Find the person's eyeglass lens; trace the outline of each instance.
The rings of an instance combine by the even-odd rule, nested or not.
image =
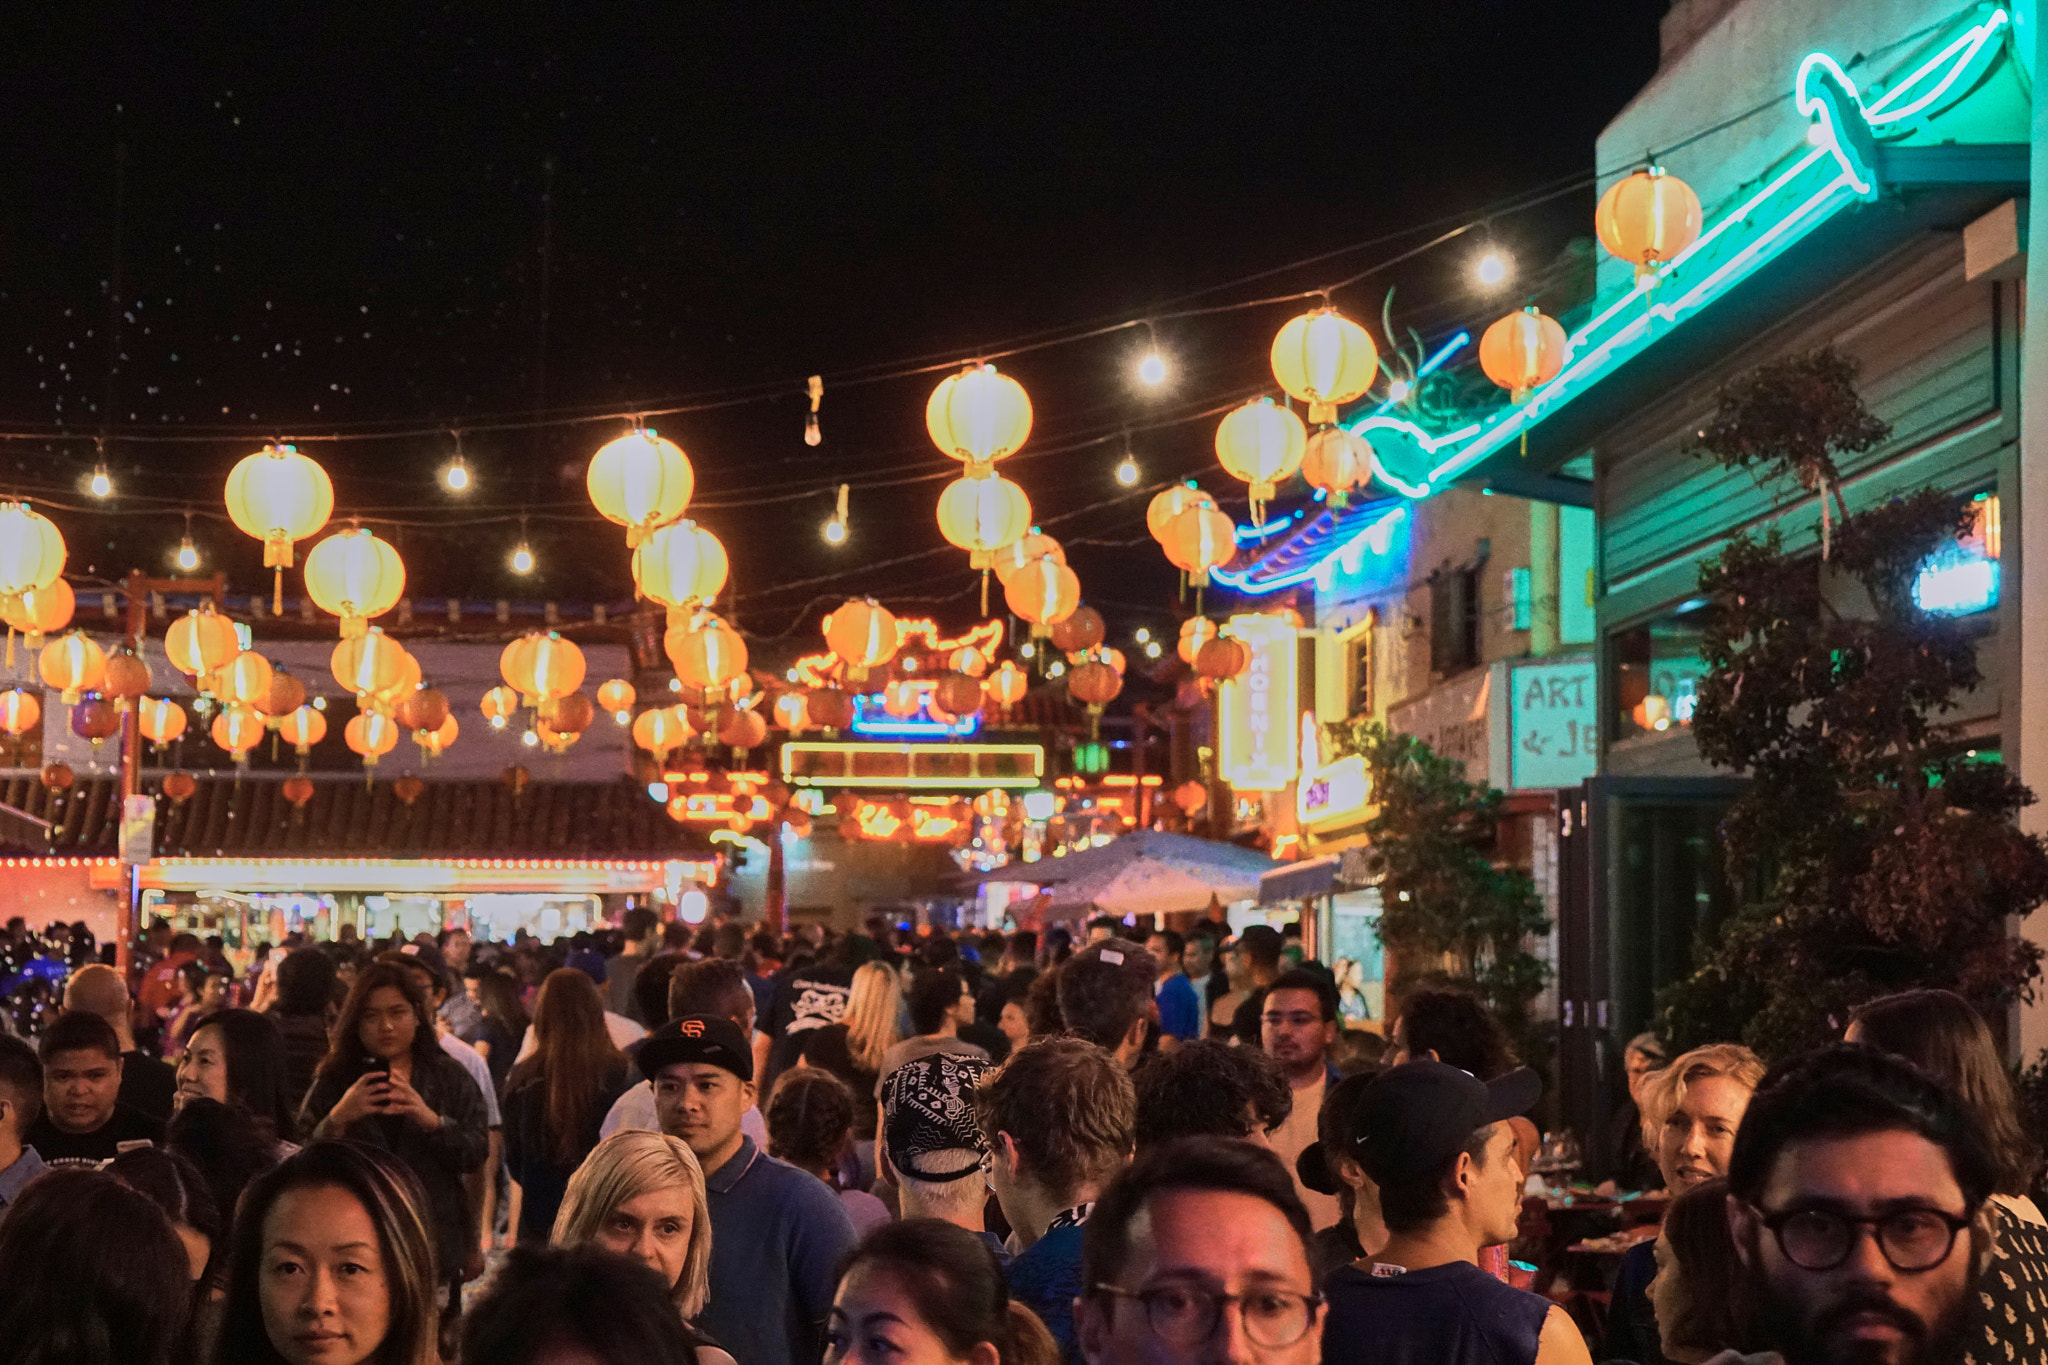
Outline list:
[[[1102,1292],[1138,1300],[1144,1307],[1153,1333],[1172,1346],[1190,1347],[1206,1343],[1216,1334],[1224,1304],[1238,1303],[1246,1336],[1258,1347],[1277,1348],[1293,1345],[1307,1333],[1321,1298],[1280,1290],[1261,1290],[1239,1295],[1218,1294],[1192,1286],[1166,1286],[1136,1293],[1110,1285],[1097,1285]]]
[[[1859,1228],[1872,1228],[1881,1252],[1894,1269],[1907,1272],[1927,1271],[1941,1265],[1951,1254],[1958,1232],[1969,1225],[1967,1220],[1932,1209],[1901,1210],[1876,1219],[1856,1219],[1828,1210],[1807,1208],[1769,1216],[1764,1219],[1788,1260],[1807,1270],[1822,1271],[1835,1269],[1848,1260],[1857,1243]]]

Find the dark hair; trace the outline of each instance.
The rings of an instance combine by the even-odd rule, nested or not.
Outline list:
[[[609,1365],[696,1365],[698,1339],[677,1312],[670,1288],[657,1273],[640,1261],[587,1244],[559,1247],[519,1246],[512,1251],[490,1286],[464,1314],[460,1356],[461,1365],[522,1365],[553,1349],[572,1346]]]
[[[1890,995],[1868,1002],[1851,1012],[1851,1024],[1860,1031],[1859,1041],[1908,1060],[1950,1088],[1975,1114],[1993,1148],[1998,1164],[1996,1191],[2015,1196],[2028,1194],[2040,1169],[2040,1151],[2022,1126],[2012,1083],[1992,1034],[1981,1015],[1963,997],[1947,990],[1921,989]]]
[[[1285,1122],[1293,1108],[1293,1092],[1278,1062],[1259,1049],[1230,1046],[1214,1040],[1194,1040],[1146,1058],[1133,1075],[1136,1104],[1136,1146],[1141,1150],[1186,1137],[1202,1135],[1247,1139],[1255,1129],[1270,1130]]]
[[[1105,1050],[1077,1038],[1059,1037],[1033,1041],[1014,1052],[1002,1067],[983,1075],[974,1095],[975,1119],[991,1151],[999,1150],[999,1135],[1008,1132],[1035,1178],[1052,1194],[1061,1195],[1105,1176],[1122,1164],[1134,1144],[1135,1098],[1129,1075]]]
[[[1064,1025],[1059,1009],[1058,992],[1059,966],[1054,964],[1032,978],[1026,986],[1022,1003],[1030,1035],[1033,1039],[1056,1035],[1063,1031]]]
[[[1265,989],[1264,997],[1269,998],[1274,993],[1285,990],[1310,992],[1316,996],[1323,1022],[1337,1022],[1339,1018],[1339,995],[1333,980],[1324,974],[1308,968],[1294,968],[1282,973]]]
[[[1903,1131],[1916,1135],[1943,1149],[1972,1214],[1996,1188],[1997,1161],[1983,1127],[1972,1110],[1927,1074],[1904,1059],[1863,1044],[1837,1044],[1793,1058],[1770,1069],[1751,1100],[1736,1135],[1727,1175],[1731,1194],[1754,1208],[1784,1147],[1807,1139],[1845,1139],[1872,1133]]]
[[[728,922],[717,925],[712,931],[711,940],[713,952],[717,958],[736,960],[745,949],[746,933],[744,926],[736,922]]]
[[[1035,960],[1039,939],[1037,932],[1033,930],[1021,929],[1012,932],[1007,939],[1007,951],[1018,963],[1029,963]]]
[[[915,958],[918,963],[929,968],[957,968],[963,959],[958,945],[952,938],[942,935],[934,935],[926,940],[918,947]]]
[[[1729,1195],[1726,1180],[1716,1176],[1679,1193],[1667,1211],[1661,1234],[1674,1265],[1658,1274],[1671,1274],[1681,1292],[1678,1312],[1672,1314],[1669,1298],[1655,1326],[1667,1357],[1676,1350],[1711,1355],[1731,1348],[1746,1352],[1752,1347],[1747,1285],[1725,1211]]]
[[[377,1230],[389,1298],[386,1334],[369,1359],[372,1365],[414,1365],[430,1356],[437,1332],[435,1239],[425,1194],[410,1169],[394,1156],[362,1144],[325,1139],[311,1143],[250,1185],[234,1218],[226,1289],[221,1308],[215,1360],[240,1365],[284,1365],[284,1357],[271,1342],[263,1321],[260,1288],[266,1221],[283,1196],[304,1189],[337,1188],[355,1198]]]
[[[1290,1175],[1272,1151],[1247,1142],[1210,1136],[1191,1137],[1140,1152],[1136,1160],[1107,1184],[1084,1227],[1082,1285],[1117,1284],[1130,1253],[1130,1228],[1153,1195],[1173,1191],[1213,1191],[1243,1194],[1265,1201],[1282,1214],[1298,1238],[1305,1258],[1315,1266],[1314,1230]]]
[[[635,906],[625,912],[621,924],[621,931],[627,941],[638,941],[644,939],[654,932],[660,922],[658,915],[652,910],[642,906]]]
[[[416,1032],[411,1046],[415,1064],[428,1063],[440,1050],[430,1010],[416,971],[379,958],[363,965],[349,991],[330,1036],[330,1049],[316,1069],[317,1078],[333,1080],[345,1086],[354,1082],[362,1073],[364,1048],[359,1036],[362,1014],[372,992],[386,988],[397,989],[416,1015]]]
[[[1147,936],[1147,942],[1154,938],[1163,939],[1169,956],[1177,964],[1185,949],[1186,943],[1185,937],[1173,929],[1153,929]]]
[[[519,983],[515,977],[501,968],[485,970],[479,977],[478,996],[479,1005],[486,1018],[496,1023],[506,1033],[515,1049],[530,1023],[530,1018],[524,1006]]]
[[[967,1359],[977,1345],[986,1342],[996,1347],[1000,1365],[1058,1365],[1059,1351],[1045,1326],[1029,1308],[1011,1298],[1004,1274],[986,1240],[951,1223],[933,1219],[914,1219],[881,1225],[854,1247],[841,1264],[837,1279],[842,1284],[856,1270],[869,1264],[887,1269],[914,1304],[917,1314],[954,1359]]]
[[[181,931],[174,935],[169,946],[169,954],[196,953],[201,947],[199,937],[189,932]]]
[[[188,1099],[167,1122],[165,1146],[189,1160],[207,1184],[217,1207],[230,1218],[246,1185],[278,1164],[278,1138],[269,1125],[239,1106],[205,1098]]]
[[[1045,932],[1042,939],[1042,944],[1046,954],[1048,966],[1058,966],[1068,960],[1073,954],[1073,935],[1064,925],[1055,925]]]
[[[287,955],[279,965],[276,973],[277,993],[276,1012],[286,1016],[322,1016],[326,1010],[337,974],[334,959],[324,952],[301,949]]]
[[[34,1125],[41,1111],[43,1090],[42,1065],[34,1049],[25,1041],[9,1033],[0,1032],[0,1088],[4,1088],[19,1112],[17,1137],[24,1139],[28,1128]]]
[[[234,1008],[217,1012],[205,1018],[192,1030],[192,1039],[205,1029],[216,1029],[220,1033],[226,1060],[229,1098],[259,1120],[269,1124],[277,1138],[289,1141],[293,1135],[293,1117],[289,1101],[285,1044],[280,1029],[270,1017],[248,1009]]]
[[[507,1095],[530,1084],[543,1090],[542,1137],[551,1156],[563,1165],[574,1165],[587,1152],[585,1132],[608,1108],[607,1085],[624,1067],[624,1058],[610,1038],[598,987],[586,973],[564,967],[551,972],[541,985],[532,1022],[536,1050],[513,1068],[506,1082]]]
[[[913,971],[905,994],[905,1002],[913,1033],[917,1035],[930,1035],[938,1032],[948,1014],[958,1008],[963,992],[962,980],[958,972],[949,967],[927,967]]]
[[[1277,967],[1282,957],[1284,938],[1279,932],[1264,924],[1255,924],[1246,927],[1239,935],[1236,946],[1250,964],[1260,967],[1271,968]]]
[[[403,948],[395,947],[377,955],[376,961],[402,968],[412,973],[423,984],[431,1015],[432,1005],[431,995],[438,990],[445,994],[451,991],[450,983],[437,949],[408,944]]]
[[[1455,1170],[1457,1158],[1455,1154],[1436,1172],[1379,1182],[1377,1188],[1382,1219],[1390,1232],[1401,1233],[1417,1230],[1446,1216],[1450,1210],[1450,1198],[1444,1186]],[[1487,1146],[1497,1125],[1488,1124],[1473,1130],[1461,1152],[1478,1166],[1485,1166]]]
[[[771,1155],[807,1171],[815,1172],[834,1166],[854,1125],[854,1098],[846,1085],[826,1070],[808,1068],[785,1072],[777,1082],[765,1116]]]
[[[1078,952],[1058,970],[1057,995],[1061,1018],[1068,1031],[1113,1051],[1153,1007],[1156,974],[1152,956],[1141,946],[1126,939],[1112,937]]]
[[[43,1035],[38,1044],[39,1060],[47,1067],[58,1053],[78,1050],[96,1050],[117,1061],[122,1057],[119,1038],[113,1026],[100,1015],[84,1011],[67,1011],[60,1014]]]
[[[667,1007],[669,987],[675,971],[688,960],[683,952],[670,950],[657,953],[645,959],[634,977],[632,989],[633,1001],[642,1021],[650,1028],[657,1027],[671,1017]]]
[[[179,1152],[147,1146],[119,1153],[101,1169],[151,1200],[172,1224],[185,1224],[207,1237],[209,1244],[208,1259],[199,1281],[204,1293],[226,1261],[223,1240],[226,1225],[213,1192],[196,1166]]]
[[[1471,994],[1458,990],[1423,987],[1406,996],[1397,1015],[1411,1057],[1420,1058],[1434,1051],[1438,1060],[1461,1069],[1482,1080],[1492,1080],[1515,1068],[1516,1060],[1504,1030],[1494,1016]]]
[[[1099,914],[1089,919],[1084,926],[1090,935],[1099,929],[1109,931],[1112,937],[1121,937],[1125,925],[1121,918],[1106,914]]]
[[[108,1172],[71,1168],[48,1170],[27,1184],[0,1222],[0,1336],[11,1361],[74,1365],[162,1365],[183,1353],[192,1297],[188,1258],[168,1219],[151,1199]]]
[[[209,975],[214,973],[204,961],[195,959],[181,964],[176,968],[176,974],[185,987],[196,994],[202,991]]]
[[[711,1014],[734,1020],[754,1010],[755,1000],[742,969],[736,961],[722,956],[684,964],[675,968],[669,980],[667,1002],[669,1019],[689,1014]]]

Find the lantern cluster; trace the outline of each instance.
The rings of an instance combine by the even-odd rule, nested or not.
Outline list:
[[[969,553],[970,567],[983,573],[983,612],[987,610],[987,578],[1002,554],[1032,532],[1033,509],[1021,486],[995,473],[995,463],[1019,450],[1029,436],[1033,415],[1028,395],[1017,381],[984,364],[969,366],[941,381],[928,400],[926,418],[929,435],[941,452],[965,464],[965,474],[943,489],[936,508],[939,527],[946,541]]]

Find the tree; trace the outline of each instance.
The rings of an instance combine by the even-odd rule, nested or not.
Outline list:
[[[1499,790],[1465,781],[1461,764],[1438,754],[1420,738],[1392,733],[1376,721],[1352,721],[1328,727],[1337,751],[1365,757],[1379,811],[1367,826],[1366,869],[1381,891],[1380,936],[1397,969],[1387,988],[1394,999],[1420,984],[1454,984],[1471,990],[1502,1022],[1524,1060],[1541,1063],[1549,1049],[1532,1022],[1529,1008],[1548,980],[1548,966],[1528,951],[1525,941],[1550,929],[1531,878],[1517,869],[1497,867],[1491,857],[1503,795]]]
[[[1820,495],[1827,524],[1819,554],[1789,552],[1778,532],[1736,536],[1699,573],[1705,608],[1702,680],[1691,727],[1703,757],[1751,779],[1720,828],[1728,869],[1738,884],[1760,888],[1696,949],[1696,970],[1662,994],[1666,1033],[1676,1047],[1737,1037],[1769,1058],[1838,1036],[1849,1008],[1876,995],[1923,985],[1953,989],[1990,1013],[2030,997],[2042,951],[2007,934],[2007,921],[2048,899],[2048,851],[2012,821],[2035,798],[2001,763],[1975,758],[1940,718],[1981,682],[1971,630],[1959,620],[1921,610],[1912,591],[1921,568],[1971,526],[1965,500],[1927,489],[1851,514],[1840,495],[1839,455],[1872,448],[1889,434],[1854,391],[1854,366],[1828,348],[1766,364],[1722,390],[1716,416],[1694,449],[1729,468],[1755,468],[1760,480],[1789,478]]]

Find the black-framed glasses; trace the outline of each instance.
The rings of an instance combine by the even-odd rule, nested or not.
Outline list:
[[[1200,1345],[1214,1337],[1225,1305],[1237,1304],[1246,1336],[1257,1346],[1277,1349],[1295,1344],[1309,1331],[1323,1296],[1276,1289],[1253,1290],[1243,1294],[1219,1294],[1194,1285],[1168,1285],[1137,1292],[1106,1284],[1096,1284],[1094,1290],[1143,1304],[1152,1332],[1170,1345],[1186,1348]]]
[[[1824,1208],[1804,1208],[1764,1214],[1761,1221],[1774,1235],[1782,1253],[1795,1265],[1811,1271],[1831,1271],[1846,1262],[1860,1240],[1862,1229],[1870,1229],[1887,1263],[1900,1272],[1924,1272],[1942,1265],[1952,1253],[1958,1235],[1972,1220],[1932,1208],[1903,1209],[1875,1218],[1857,1218]]]

